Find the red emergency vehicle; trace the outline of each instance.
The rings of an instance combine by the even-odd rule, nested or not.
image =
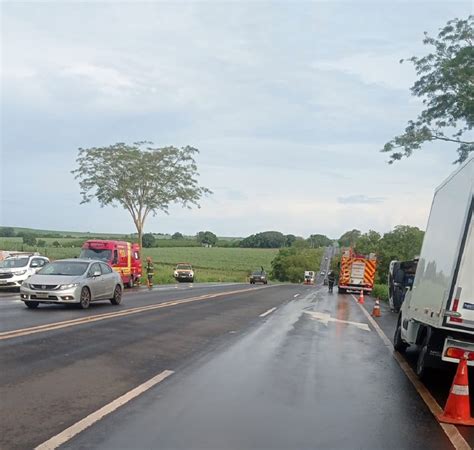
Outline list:
[[[139,245],[123,241],[103,240],[88,240],[83,244],[80,256],[82,258],[97,259],[108,263],[113,269],[121,275],[124,285],[131,287],[139,283],[142,272],[142,268],[140,256],[140,249]]]
[[[364,255],[356,254],[351,247],[346,249],[343,249],[340,264],[340,270],[338,288],[338,293],[344,293],[350,290],[354,290],[358,291],[362,290],[370,294],[372,291],[374,284],[377,265],[377,258],[375,254]]]

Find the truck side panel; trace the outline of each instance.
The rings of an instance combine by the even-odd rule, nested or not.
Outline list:
[[[438,327],[443,326],[444,312],[454,290],[453,279],[460,260],[460,253],[463,248],[469,226],[468,219],[472,202],[472,189],[474,170],[474,159],[472,159],[451,177],[436,191],[433,202],[412,291],[408,294],[405,301],[408,303],[409,315],[416,320]]]

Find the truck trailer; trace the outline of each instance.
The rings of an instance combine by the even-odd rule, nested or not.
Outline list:
[[[472,157],[436,188],[413,284],[407,291],[399,316],[394,337],[394,349],[401,352],[411,345],[416,345],[419,349],[416,372],[419,377],[426,377],[430,368],[438,367],[442,361],[458,363],[461,357],[467,357],[469,365],[474,365],[474,309],[473,278],[474,274],[473,205],[474,158]]]

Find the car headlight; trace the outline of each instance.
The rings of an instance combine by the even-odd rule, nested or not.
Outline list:
[[[189,273],[192,278],[194,276],[194,272],[192,271],[189,272]]]
[[[15,276],[21,276],[23,275],[28,271],[24,270],[23,271],[15,272],[12,274]]]
[[[60,285],[59,288],[61,290],[74,288],[78,286],[78,283],[74,283],[70,284]]]
[[[25,281],[23,281],[21,285],[22,287],[29,288],[31,287],[30,284]]]
[[[178,272],[176,271],[174,271],[174,276],[177,277],[178,276]]]

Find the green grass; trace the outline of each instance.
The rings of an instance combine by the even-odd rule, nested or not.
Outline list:
[[[263,266],[268,273],[271,267],[271,262],[279,250],[273,249],[216,248],[192,247],[194,248],[159,248],[143,249],[143,257],[151,256],[155,265],[155,281],[159,283],[170,283],[174,281],[172,274],[175,265],[180,262],[188,262],[194,266],[196,282],[211,282],[220,281],[225,282],[238,281],[246,281],[250,272]]]
[[[188,262],[192,264],[196,274],[196,282],[245,282],[250,272],[263,266],[268,273],[271,268],[271,262],[277,253],[277,249],[220,248],[188,247],[160,247],[156,248],[143,249],[142,255],[143,259],[151,256],[155,265],[155,282],[161,284],[174,282],[173,273],[174,266],[180,262]],[[22,238],[0,238],[0,250],[14,250],[37,251],[53,260],[78,256],[80,252],[80,247],[67,247],[53,248],[51,243],[57,240],[63,245],[73,240],[69,239],[44,238],[48,246],[44,248],[34,248],[22,245]],[[85,241],[80,239],[79,243]]]

